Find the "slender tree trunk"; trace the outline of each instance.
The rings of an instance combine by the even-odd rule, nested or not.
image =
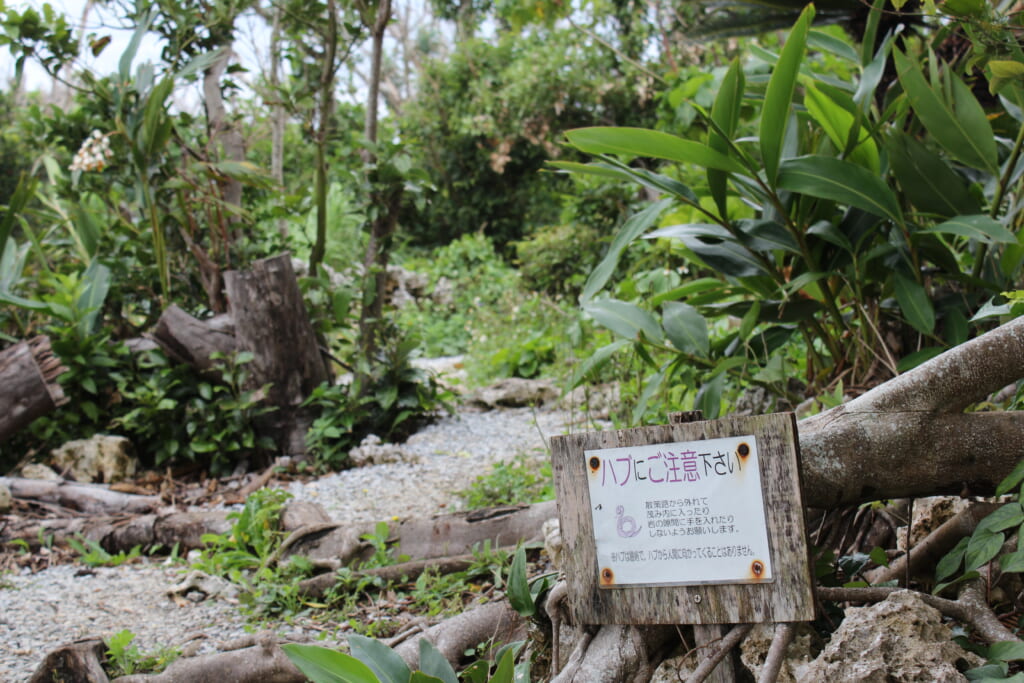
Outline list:
[[[335,0],[327,0],[327,30],[325,36],[325,49],[319,85],[319,102],[317,118],[316,145],[316,165],[315,196],[317,209],[316,218],[316,239],[310,254],[309,273],[315,277],[319,266],[323,261],[326,249],[327,215],[327,171],[326,148],[330,130],[334,99],[335,65],[338,38],[337,7]]]
[[[286,119],[286,112],[281,97],[281,17],[283,10],[280,6],[274,5],[273,10],[273,19],[270,46],[270,72],[269,76],[270,86],[273,97],[271,108],[271,132],[272,138],[271,161],[271,174],[275,181],[280,187],[284,188],[284,138]],[[282,217],[278,222],[278,230],[282,237],[288,238],[288,221]]]

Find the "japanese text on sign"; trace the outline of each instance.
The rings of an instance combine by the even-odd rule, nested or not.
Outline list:
[[[610,588],[629,585],[763,582],[773,580],[756,442],[752,435],[726,438],[585,451],[599,574],[599,586]]]

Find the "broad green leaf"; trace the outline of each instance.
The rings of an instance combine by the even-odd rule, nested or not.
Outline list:
[[[759,136],[762,160],[768,184],[774,186],[779,167],[781,151],[801,62],[804,56],[808,30],[815,13],[814,5],[808,5],[803,11],[787,38],[777,63],[774,68],[766,90],[759,129]]]
[[[960,17],[979,17],[983,14],[987,7],[985,0],[945,0],[940,6],[941,12]]]
[[[968,189],[968,183],[949,166],[945,158],[927,148],[924,144],[909,136],[902,134],[893,134],[886,139],[886,147],[894,175],[910,202],[920,211],[945,217],[976,214],[981,208]]]
[[[573,145],[584,152],[592,154],[613,154],[649,157],[736,173],[744,173],[746,169],[738,162],[704,144],[659,131],[638,128],[620,127],[592,127],[567,131],[566,136]]]
[[[776,221],[756,219],[742,219],[735,222],[735,227],[742,235],[743,245],[755,250],[764,251],[781,250],[796,254],[800,254],[800,247],[793,235],[786,227]]]
[[[998,156],[994,133],[983,109],[962,80],[947,68],[944,75],[953,100],[948,100],[941,85],[934,89],[919,69],[916,61],[897,49],[892,52],[897,71],[897,75],[915,113],[933,138],[956,159],[972,167],[984,170],[994,175],[998,175]]]
[[[545,164],[546,167],[553,168],[567,172],[572,173],[591,175],[616,180],[634,181],[633,177],[616,168],[612,168],[605,164],[597,163],[592,163],[586,164],[577,162],[557,161],[550,161]]]
[[[812,225],[807,232],[849,252],[853,253],[853,247],[848,238],[830,221],[822,220]]]
[[[922,334],[931,334],[934,328],[935,322],[934,308],[924,286],[899,271],[893,273],[895,296],[902,312],[907,321]]]
[[[649,340],[659,343],[664,340],[660,326],[650,313],[639,308],[635,304],[614,299],[603,299],[588,302],[583,305],[584,311],[600,324],[621,337],[631,340],[637,340],[641,331]]]
[[[861,128],[851,113],[831,99],[823,92],[812,84],[806,84],[804,102],[809,113],[819,124],[840,152],[844,152],[853,130],[859,139],[846,158],[850,161],[866,169],[876,176],[880,173],[880,162],[877,146],[866,131]]]
[[[520,544],[515,553],[509,571],[507,590],[510,603],[513,609],[523,616],[532,616],[536,611],[536,606],[532,598],[527,579],[525,550]]]
[[[294,644],[285,644],[280,647],[293,664],[313,683],[381,683],[372,670],[356,658],[349,655],[322,647]]]
[[[1018,641],[1002,641],[993,644],[989,647],[987,655],[989,659],[993,660],[1010,661],[1024,660],[1024,642]]]
[[[732,240],[724,241],[714,244],[706,242],[698,237],[681,237],[684,244],[702,261],[709,267],[729,277],[752,277],[760,275],[767,275],[764,265],[755,254],[745,247]]]
[[[1016,244],[1017,237],[997,221],[984,214],[977,214],[968,216],[958,216],[940,224],[928,227],[918,232],[952,234],[970,238],[985,243],[991,243]]]
[[[419,640],[419,668],[423,673],[436,678],[444,683],[458,683],[458,677],[451,665],[432,643],[425,638]]]
[[[970,539],[966,537],[960,540],[937,564],[935,570],[935,578],[937,582],[943,581],[958,571],[962,564],[965,552]]]
[[[1024,521],[1024,509],[1019,502],[1010,502],[998,508],[987,516],[978,524],[977,529],[991,531],[1001,531],[1020,524]]]
[[[1017,573],[1024,572],[1024,550],[1019,550],[1012,553],[1004,555],[999,558],[1000,568],[1003,573]]]
[[[420,671],[417,671],[412,673],[407,683],[446,683],[442,679],[432,676]]]
[[[663,323],[666,336],[679,351],[699,356],[708,356],[710,349],[707,321],[693,306],[685,303],[672,301],[663,304]]]
[[[514,656],[515,654],[513,650],[507,650],[500,656],[494,673],[491,677],[489,683],[513,683],[514,679]]]
[[[898,223],[902,223],[902,216],[896,196],[883,180],[862,167],[837,158],[811,155],[787,160],[779,168],[778,187],[797,193],[830,200],[856,207],[878,216],[890,218]]]
[[[664,209],[670,205],[671,201],[667,199],[652,204],[639,213],[635,214],[626,221],[615,236],[605,256],[590,274],[580,296],[580,301],[585,303],[593,298],[595,294],[603,288],[613,273],[624,250],[653,224]]]
[[[828,52],[845,60],[860,65],[860,58],[857,52],[851,44],[822,31],[815,29],[810,29],[807,35],[807,44],[820,50]]]
[[[631,415],[633,422],[639,423],[642,416],[646,413],[648,404],[657,391],[662,387],[667,375],[667,368],[661,368],[660,370],[649,377],[645,381],[640,395],[637,399],[633,408]],[[641,353],[644,348],[640,345],[636,345],[636,350]]]
[[[23,172],[13,193],[7,200],[7,205],[0,220],[0,261],[2,259],[10,237],[13,231],[16,218],[23,212],[30,201],[34,198],[39,181]],[[0,273],[1,278],[5,273]]]
[[[403,659],[391,648],[375,639],[356,634],[350,634],[347,639],[352,656],[356,658],[368,666],[382,683],[407,683],[411,672]]]
[[[157,8],[153,6],[138,24],[132,36],[128,45],[122,54],[119,61],[118,76],[122,82],[129,82],[131,78],[131,65],[134,60],[141,42],[149,30],[149,27],[157,13]]]
[[[710,115],[717,128],[711,127],[708,134],[708,146],[715,151],[728,156],[730,145],[725,136],[734,136],[739,120],[745,86],[745,80],[742,68],[738,59],[734,59],[723,78]],[[722,217],[728,219],[727,202],[727,176],[724,171],[708,168],[707,173],[709,190]]]
[[[741,342],[747,339],[755,327],[759,319],[761,308],[761,302],[758,300],[754,300],[750,308],[743,317],[738,332],[738,338]]]
[[[970,537],[964,557],[966,571],[976,570],[997,556],[1005,540],[1005,535],[1001,532],[987,532],[978,530]]]
[[[1015,466],[1015,468],[1000,483],[997,487],[995,494],[997,496],[1001,496],[1006,494],[1017,487],[1024,479],[1024,459]]]

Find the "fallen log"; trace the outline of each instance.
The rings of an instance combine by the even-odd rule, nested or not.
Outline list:
[[[103,484],[78,483],[62,480],[29,479],[12,477],[0,477],[0,483],[8,488],[14,498],[36,500],[52,503],[83,512],[95,514],[134,513],[144,513],[151,512],[162,504],[160,496],[145,496],[118,492]]]
[[[412,669],[418,668],[420,640],[427,640],[456,668],[464,663],[466,650],[475,650],[482,642],[494,647],[525,638],[525,621],[510,605],[506,599],[477,606],[428,628],[421,635],[405,640],[394,648]]]
[[[0,442],[5,440],[37,418],[66,403],[67,399],[56,378],[67,370],[52,352],[48,336],[39,336],[27,341],[20,342],[0,352]]]
[[[215,367],[217,362],[211,357],[214,353],[229,354],[239,349],[234,334],[234,321],[227,315],[222,315],[203,321],[198,320],[173,303],[162,314],[149,335],[163,350],[168,357],[178,362],[187,364],[201,371],[208,371]]]
[[[61,646],[49,652],[30,678],[28,683],[50,683],[54,681],[80,681],[84,683],[107,683],[109,679],[102,666],[102,661],[105,657],[106,646],[102,638],[95,637],[78,640]]]
[[[229,681],[233,683],[304,683],[307,679],[290,661],[273,636],[266,635],[260,638],[258,644],[250,647],[175,660],[161,673],[126,676],[115,679],[115,683],[217,683]]]

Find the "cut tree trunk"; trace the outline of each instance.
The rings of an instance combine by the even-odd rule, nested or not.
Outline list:
[[[57,377],[67,370],[53,354],[48,337],[40,336],[27,341],[20,342],[0,352],[0,442],[5,440],[37,418],[66,403],[67,399],[57,381]]]
[[[238,348],[252,352],[254,356],[247,388],[254,389],[269,383],[268,400],[277,410],[265,416],[259,430],[272,438],[284,454],[305,454],[305,435],[314,417],[314,412],[300,405],[317,386],[329,379],[328,370],[321,356],[315,333],[308,317],[288,253],[274,257],[256,261],[248,271],[229,271],[224,274],[230,312],[235,324],[235,335]]]

